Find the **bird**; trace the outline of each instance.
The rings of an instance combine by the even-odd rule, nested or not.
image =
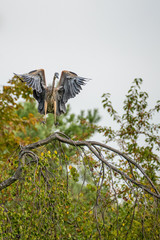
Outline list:
[[[52,85],[48,86],[47,86],[46,82],[45,73],[44,69],[37,69],[39,70],[34,70],[24,74],[18,74],[14,73],[15,76],[23,82],[24,82],[28,85],[27,86],[32,88],[33,90],[33,97],[37,100],[38,104],[38,112],[41,114],[45,115],[45,121],[42,123],[46,123],[46,114],[49,113],[53,113],[54,115],[54,121],[55,125],[59,125],[58,124],[56,120],[58,118],[56,117],[61,115],[62,114],[66,113],[66,104],[70,98],[74,98],[82,89],[82,86],[86,84],[86,82],[90,80],[89,78],[80,77],[75,73],[71,71],[63,70],[61,73],[60,79],[56,87],[55,86],[56,79],[59,79],[59,73],[56,72],[54,73]]]

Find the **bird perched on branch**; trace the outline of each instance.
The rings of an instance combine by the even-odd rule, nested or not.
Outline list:
[[[55,85],[56,78],[59,78],[59,74],[57,73],[54,74],[52,86],[47,86],[46,84],[45,73],[43,69],[38,69],[40,70],[35,70],[25,74],[15,74],[15,76],[23,82],[26,82],[27,85],[33,89],[33,97],[37,100],[38,104],[38,110],[40,114],[44,114],[45,116],[45,123],[46,121],[46,114],[49,113],[53,113],[54,115],[54,120],[56,125],[56,116],[58,116],[65,113],[66,111],[66,107],[65,105],[70,98],[73,98],[81,91],[82,87],[80,86],[85,85],[85,83],[89,80],[88,78],[80,77],[76,74],[70,71],[62,71],[59,83],[58,83],[56,88]]]

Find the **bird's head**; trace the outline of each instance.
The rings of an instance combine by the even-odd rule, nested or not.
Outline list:
[[[54,79],[59,78],[59,73],[57,72],[55,72],[54,77]]]

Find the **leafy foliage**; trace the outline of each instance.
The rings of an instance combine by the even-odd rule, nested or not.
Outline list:
[[[54,142],[33,150],[39,158],[34,158],[31,154],[27,154],[22,157],[23,170],[19,181],[1,191],[0,200],[0,235],[2,239],[120,239],[160,239],[160,211],[159,200],[150,195],[130,182],[122,176],[105,166],[103,162],[99,161],[83,147],[70,146],[59,142]],[[108,113],[120,128],[116,131],[110,127],[97,127],[100,118],[97,110],[90,110],[86,113],[82,112],[77,116],[71,114],[69,106],[65,116],[59,117],[59,130],[74,140],[87,140],[98,130],[105,136],[106,143],[116,143],[120,150],[128,155],[141,165],[159,191],[159,159],[160,141],[159,136],[160,124],[153,124],[153,114],[159,113],[160,107],[159,100],[153,109],[148,109],[148,94],[140,90],[142,79],[136,79],[129,90],[124,103],[124,113],[121,117],[114,109],[107,93],[103,95],[103,104]],[[19,163],[18,158],[19,150],[15,150],[21,144],[27,144],[47,137],[56,130],[53,124],[53,115],[48,115],[46,127],[41,124],[42,118],[37,112],[31,96],[31,91],[19,82],[11,80],[12,86],[5,88],[1,96],[1,119],[1,131],[2,141],[1,154],[2,158],[0,176],[2,181],[13,174]],[[118,155],[107,150],[102,153],[106,161],[113,164],[129,176],[141,182],[149,188],[147,180],[134,166]],[[20,97],[31,102],[21,103],[17,101]],[[101,149],[95,149],[102,155]]]
[[[42,124],[42,115],[39,114],[37,110],[36,103],[32,96],[32,89],[28,88],[25,84],[13,77],[13,79],[9,81],[10,86],[4,86],[3,91],[0,95],[0,115],[1,119],[0,126],[0,134],[1,138],[0,153],[1,159],[5,159],[9,157],[15,148],[16,149],[20,145],[28,144],[30,143],[46,137],[54,131],[57,130],[53,123],[54,123],[53,114],[48,114],[46,126]],[[67,113],[63,116],[59,116],[59,129],[71,137],[76,138],[77,136],[81,136],[81,139],[86,139],[93,135],[96,129],[96,124],[100,119],[100,117],[97,108],[92,111],[90,109],[86,115],[83,110],[77,117],[75,114],[71,114],[69,105],[68,104]],[[28,102],[23,103],[17,100],[22,100],[22,99]]]
[[[30,126],[34,126],[37,121],[33,114],[31,113],[30,113],[22,118],[18,116],[16,111],[21,108],[22,108],[22,104],[16,100],[23,98],[26,100],[31,100],[29,101],[33,102],[33,99],[31,97],[31,90],[26,87],[25,85],[20,82],[17,82],[14,78],[8,82],[13,85],[3,87],[3,93],[0,94],[0,115],[1,119],[0,126],[0,134],[1,138],[0,151],[0,155],[1,159],[6,159],[10,154],[13,149],[15,149],[21,144],[28,143],[32,141],[37,140],[37,138],[33,139],[29,138],[30,137],[22,138],[18,137],[16,134],[18,131],[24,133],[24,135],[26,131],[26,127],[30,128]]]
[[[159,181],[159,177],[157,175],[157,171],[159,171],[159,162],[160,160],[158,156],[160,149],[160,124],[153,124],[153,118],[155,114],[160,112],[160,101],[157,101],[156,105],[152,109],[148,109],[148,93],[140,91],[140,86],[142,83],[142,79],[135,79],[133,83],[126,96],[124,103],[124,113],[122,116],[118,115],[117,111],[113,109],[111,101],[109,99],[109,94],[103,94],[103,105],[109,114],[113,119],[119,126],[119,130],[115,131],[109,127],[101,128],[100,127],[99,131],[104,133],[105,136],[107,136],[106,142],[115,141],[118,145],[122,151],[128,154],[145,168],[148,175],[152,180],[154,182]],[[132,169],[135,175],[134,169]]]

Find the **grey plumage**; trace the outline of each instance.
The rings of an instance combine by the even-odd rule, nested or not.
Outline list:
[[[80,77],[76,74],[72,72],[68,71],[62,71],[61,75],[60,80],[56,88],[55,87],[55,81],[57,77],[58,79],[58,73],[55,73],[54,76],[53,81],[53,85],[48,87],[46,85],[45,74],[43,69],[38,69],[40,70],[35,70],[30,72],[26,74],[15,74],[21,81],[26,82],[27,85],[33,89],[33,97],[37,100],[38,104],[38,110],[41,114],[52,113],[59,116],[60,115],[66,112],[66,108],[65,104],[67,103],[70,98],[74,98],[82,89],[82,86],[86,84],[86,83],[89,79],[82,77]]]

